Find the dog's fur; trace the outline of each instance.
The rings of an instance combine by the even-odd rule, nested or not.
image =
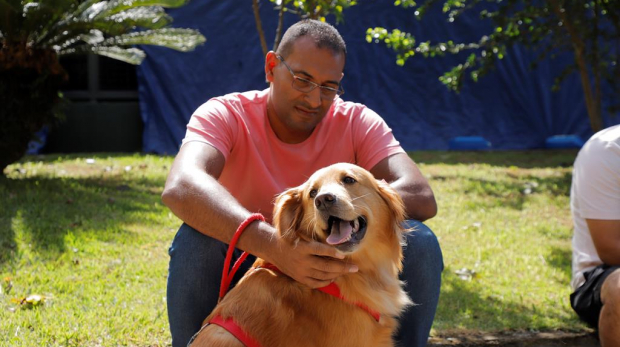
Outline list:
[[[334,216],[346,221],[357,220],[361,215],[367,223],[365,235],[356,245],[362,226],[353,235],[353,241],[335,245],[346,254],[346,260],[358,266],[359,272],[341,276],[335,280],[346,300],[361,303],[381,314],[380,322],[375,321],[368,312],[354,305],[303,285],[281,273],[263,268],[250,270],[219,304],[205,322],[216,314],[226,319],[232,317],[242,329],[264,347],[307,346],[369,347],[394,346],[392,337],[397,327],[397,318],[410,302],[397,276],[402,267],[402,250],[404,211],[402,199],[386,182],[377,180],[367,171],[355,165],[340,163],[317,171],[301,186],[287,190],[277,198],[274,213],[274,224],[280,236],[293,243],[300,238],[317,240],[326,244],[330,233]],[[191,346],[242,347],[242,343],[218,325],[208,325],[198,335]],[[265,264],[264,260],[257,259],[255,268]],[[331,243],[341,243],[337,236]],[[343,231],[349,228],[341,224]],[[339,228],[334,231],[338,236]]]

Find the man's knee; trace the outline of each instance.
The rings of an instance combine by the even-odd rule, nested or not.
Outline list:
[[[405,260],[405,267],[408,263],[420,265],[439,265],[441,270],[443,270],[443,258],[440,245],[436,236],[429,227],[422,223],[414,220],[406,220],[406,227],[411,230],[406,233],[406,243],[403,249]]]
[[[183,223],[179,229],[169,249],[169,254],[172,258],[177,254],[181,254],[185,257],[201,258],[207,256],[219,255],[224,256],[226,251],[226,244],[201,233],[187,224]]]
[[[616,312],[620,313],[620,269],[616,269],[615,271],[606,278],[601,289],[601,301],[604,306],[612,308]]]

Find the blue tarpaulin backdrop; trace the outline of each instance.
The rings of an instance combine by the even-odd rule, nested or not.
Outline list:
[[[479,83],[467,82],[460,94],[449,91],[438,79],[441,74],[461,61],[455,57],[427,59],[416,55],[402,67],[396,65],[394,53],[383,45],[366,43],[366,28],[380,26],[388,29],[397,28],[411,33],[419,40],[469,42],[488,32],[488,23],[483,23],[473,14],[449,24],[440,10],[432,11],[421,21],[416,21],[412,11],[393,6],[393,0],[363,1],[344,12],[345,23],[335,25],[347,43],[348,54],[343,85],[345,90],[344,99],[366,104],[384,118],[405,150],[446,150],[451,138],[459,136],[482,136],[492,143],[492,149],[527,149],[544,147],[545,139],[553,135],[574,134],[585,140],[591,135],[581,84],[577,74],[568,77],[557,92],[550,91],[554,79],[573,58],[566,56],[551,62],[542,62],[534,71],[528,68],[535,54],[521,47],[512,48],[492,73],[480,79]],[[147,57],[138,70],[141,113],[144,123],[144,151],[163,154],[176,154],[185,132],[185,127],[193,111],[210,98],[232,92],[266,88],[263,66],[264,62],[250,1],[193,0],[187,6],[170,11],[176,27],[198,28],[207,38],[207,42],[193,52],[182,53],[158,47],[144,46]],[[273,42],[277,21],[277,13],[269,1],[262,1],[261,14],[268,44]],[[620,123],[618,118],[604,118],[605,126]],[[285,22],[286,28],[298,19],[290,13]]]

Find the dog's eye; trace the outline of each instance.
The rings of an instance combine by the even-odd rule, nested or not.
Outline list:
[[[352,184],[357,182],[354,178],[347,176],[346,175],[343,179],[343,182],[346,184]]]
[[[312,189],[309,194],[310,198],[315,198],[318,192],[316,189]]]

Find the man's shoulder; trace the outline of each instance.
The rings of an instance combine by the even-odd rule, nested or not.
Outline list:
[[[268,90],[250,90],[252,91],[240,92],[235,92],[223,95],[214,99],[227,103],[231,103],[252,104],[261,103],[265,102]]]
[[[586,145],[591,145],[605,146],[609,144],[616,144],[620,145],[620,124],[613,126],[609,127],[602,130],[593,135],[588,141]]]
[[[227,94],[211,98],[200,107],[200,109],[203,113],[216,110],[219,112],[234,114],[240,116],[250,113],[252,114],[263,108],[266,102],[267,90],[260,91],[254,90],[253,91],[237,92]]]
[[[334,103],[332,109],[333,117],[339,120],[346,120],[349,122],[360,122],[364,124],[368,123],[369,124],[383,121],[380,115],[379,115],[365,104],[337,99]]]
[[[367,109],[369,109],[363,104],[351,101],[346,101],[337,97],[333,104],[334,113],[348,113],[352,112],[356,113],[360,113]]]

